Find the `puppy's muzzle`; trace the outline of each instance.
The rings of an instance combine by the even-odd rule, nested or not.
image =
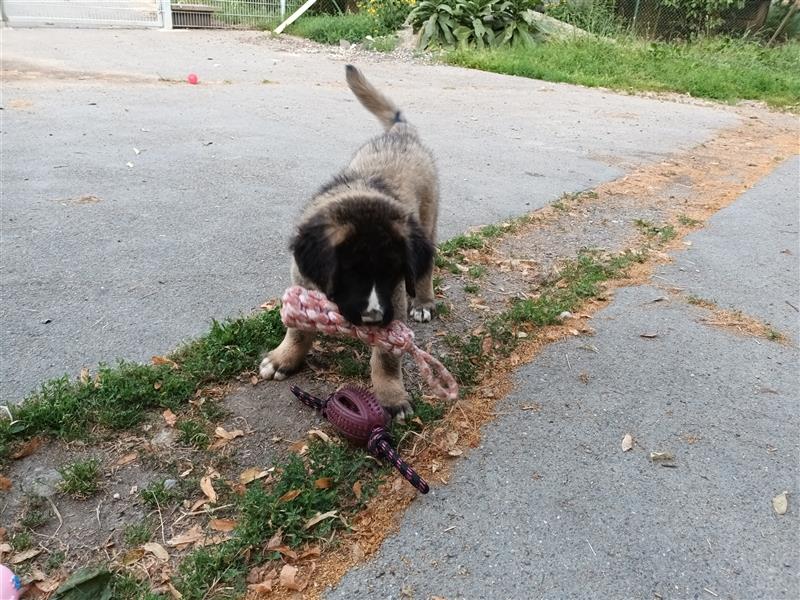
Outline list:
[[[375,287],[373,287],[371,291],[366,309],[362,311],[361,318],[363,323],[368,324],[372,324],[379,323],[383,320],[384,312],[377,295]]]

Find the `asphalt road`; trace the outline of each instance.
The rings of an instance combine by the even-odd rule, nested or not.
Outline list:
[[[346,162],[352,151],[378,129],[377,123],[351,98],[343,79],[344,62],[354,61],[399,103],[437,155],[442,180],[441,237],[453,236],[471,226],[490,223],[543,206],[565,193],[585,189],[710,138],[720,128],[736,124],[737,116],[722,109],[662,101],[441,66],[430,66],[355,55],[336,49],[326,52],[299,50],[256,33],[71,30],[7,30],[3,32],[2,215],[0,242],[2,293],[0,312],[0,400],[14,402],[44,379],[115,359],[146,360],[206,331],[212,318],[221,319],[248,311],[281,292],[288,283],[286,241],[304,200]],[[183,83],[189,71],[199,74],[201,85]]]
[[[376,598],[518,599],[523,598],[791,599],[800,596],[800,549],[798,462],[800,447],[799,348],[726,332],[699,321],[705,311],[679,300],[652,302],[665,296],[664,289],[644,285],[620,290],[612,304],[593,318],[595,352],[586,350],[586,339],[574,338],[551,346],[516,374],[516,391],[498,405],[499,418],[485,428],[483,444],[458,463],[449,483],[412,503],[398,533],[388,538],[374,559],[349,573],[327,599]],[[796,304],[800,289],[797,258],[799,158],[788,161],[711,220],[707,228],[690,236],[691,250],[677,253],[675,262],[661,271],[659,282],[769,321],[798,339],[798,313],[785,303]],[[789,491],[789,511],[779,517],[770,501],[783,491]],[[649,460],[650,451],[672,452],[674,468],[666,468]],[[635,448],[623,454],[620,443],[627,432],[636,440]],[[542,404],[541,412],[520,410],[535,401]],[[578,373],[588,373],[588,384],[581,383]],[[639,336],[645,332],[659,335],[649,340]]]

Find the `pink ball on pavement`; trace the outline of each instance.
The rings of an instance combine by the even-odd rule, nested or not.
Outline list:
[[[187,78],[188,83],[194,85],[198,83],[198,77],[195,73],[190,73]]]
[[[0,565],[0,599],[5,600],[18,600],[22,586],[19,579],[9,568],[4,565]]]

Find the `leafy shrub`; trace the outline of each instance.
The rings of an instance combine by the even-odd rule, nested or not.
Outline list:
[[[545,4],[544,11],[547,15],[597,35],[611,36],[621,31],[622,26],[615,12],[615,0],[560,0],[556,2]]]
[[[744,0],[659,0],[660,4],[668,8],[674,9],[680,17],[683,26],[693,35],[711,32],[723,24],[726,11],[733,7],[741,8],[744,4]]]
[[[536,29],[534,21],[534,9],[539,3],[534,0],[422,0],[409,16],[409,20],[416,31],[421,30],[419,45],[423,48],[439,46],[467,48],[473,46],[480,48],[510,45],[529,45],[533,42]]]
[[[384,35],[398,30],[403,24],[410,13],[417,3],[417,0],[362,0],[358,5],[360,11],[367,13],[375,20],[377,28],[382,31],[376,31],[376,35]]]
[[[373,17],[365,13],[332,15],[320,15],[301,18],[292,25],[288,31],[292,34],[308,38],[319,43],[330,44],[337,44],[343,39],[353,43],[359,42],[369,35],[374,35],[375,23]]]

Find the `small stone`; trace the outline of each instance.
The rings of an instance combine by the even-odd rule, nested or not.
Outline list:
[[[340,39],[339,44],[340,48],[346,50],[350,48],[352,44],[348,41],[344,39]]]
[[[568,319],[573,317],[572,313],[568,311],[563,311],[559,316],[559,320],[563,320]]]
[[[173,479],[166,479],[163,484],[165,490],[170,490],[174,488],[177,484],[177,481]]]
[[[113,495],[113,499],[115,500],[119,500],[121,497],[122,496],[118,493],[114,493]]]
[[[58,491],[59,486],[63,479],[60,473],[54,468],[49,469],[41,467],[35,467],[30,474],[26,476],[25,481],[21,487],[24,492],[32,496],[47,497],[53,497]]]

